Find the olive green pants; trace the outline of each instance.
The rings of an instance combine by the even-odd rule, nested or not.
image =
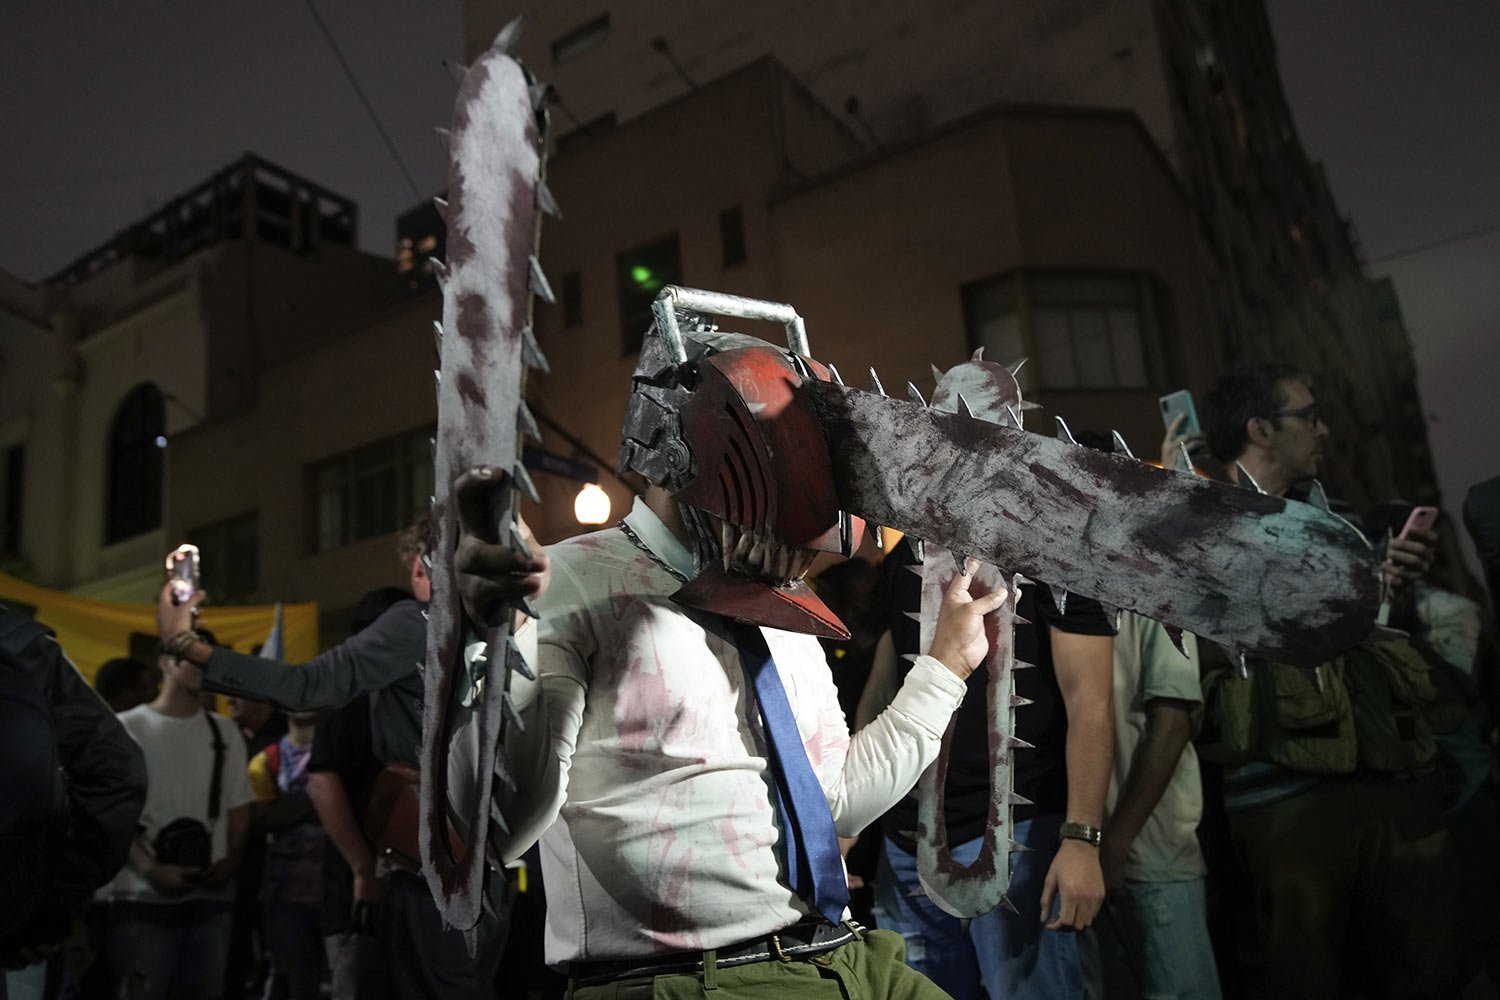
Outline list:
[[[811,958],[786,962],[766,961],[724,969],[706,969],[700,973],[665,975],[627,979],[601,985],[571,986],[568,995],[571,1000],[683,1000],[700,997],[704,1000],[787,1000],[806,997],[839,1000],[936,1000],[948,996],[938,987],[904,963],[904,943],[900,935],[887,931],[867,931],[863,938]]]

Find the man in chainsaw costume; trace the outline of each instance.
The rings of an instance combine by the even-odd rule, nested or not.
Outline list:
[[[461,481],[458,583],[472,620],[484,621],[488,600],[519,589],[532,590],[539,618],[522,624],[515,639],[538,678],[511,677],[511,694],[525,727],[511,727],[506,746],[520,793],[501,804],[512,831],[503,853],[517,855],[539,834],[548,890],[547,961],[567,969],[577,998],[612,995],[616,984],[672,997],[717,988],[725,998],[821,989],[859,997],[942,996],[941,991],[903,964],[900,937],[852,924],[835,835],[854,835],[908,791],[937,754],[940,739],[986,646],[982,620],[1007,594],[971,595],[967,573],[949,587],[929,655],[919,658],[889,709],[851,740],[815,632],[842,628],[800,580],[815,547],[846,551],[857,543],[859,526],[829,507],[829,531],[814,536],[806,521],[827,470],[774,467],[807,419],[791,392],[802,378],[827,377],[819,365],[767,343],[700,327],[687,335],[688,362],[674,363],[655,327],[647,336],[627,418],[622,464],[649,481],[645,495],[617,527],[563,542],[530,560],[514,547],[483,544],[483,491],[501,472],[479,469]],[[726,499],[766,505],[765,532],[747,532],[706,512]],[[735,395],[751,404],[723,419],[752,421],[742,434],[718,424]],[[786,492],[805,470],[806,493]],[[702,476],[712,459],[724,470],[719,477]],[[708,498],[704,480],[724,493]]]

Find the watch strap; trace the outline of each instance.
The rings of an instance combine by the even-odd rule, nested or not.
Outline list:
[[[1058,836],[1060,840],[1067,839],[1081,840],[1095,847],[1099,847],[1102,839],[1102,831],[1098,828],[1077,822],[1067,821],[1060,824]]]

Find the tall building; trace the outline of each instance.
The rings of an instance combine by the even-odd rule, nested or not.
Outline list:
[[[316,349],[361,318],[408,296],[388,261],[356,250],[357,212],[353,202],[256,157],[246,155],[34,287],[0,275],[0,568],[44,585],[106,600],[152,601],[160,585],[164,552],[184,540],[196,540],[204,550],[205,579],[217,599],[309,598],[262,587],[261,515],[252,492],[229,488],[236,479],[257,477],[252,455],[225,448],[188,463],[178,448],[197,428],[221,424],[265,404],[265,372]],[[193,495],[216,497],[213,515],[193,510]],[[304,391],[337,394],[337,380]]]
[[[1438,495],[1414,380],[1410,346],[1389,286],[1368,279],[1351,224],[1340,213],[1321,168],[1303,151],[1278,76],[1274,42],[1263,4],[1233,0],[969,0],[928,7],[871,0],[835,5],[783,0],[741,5],[723,0],[591,0],[569,3],[469,3],[466,49],[479,53],[510,16],[528,16],[519,54],[560,96],[553,114],[557,173],[579,185],[589,217],[565,202],[566,223],[619,234],[617,244],[600,234],[598,253],[637,253],[670,228],[655,193],[672,190],[674,211],[711,222],[729,205],[702,199],[770,150],[781,157],[772,170],[735,194],[750,245],[788,205],[852,192],[875,163],[920,156],[977,118],[1024,106],[1030,114],[1113,113],[1131,118],[1180,193],[1196,278],[1167,280],[1144,259],[1128,266],[1147,276],[1153,317],[1174,316],[1175,331],[1158,342],[1169,358],[1147,365],[1142,398],[1185,386],[1201,394],[1220,370],[1245,361],[1282,360],[1312,370],[1340,447],[1329,457],[1329,485],[1358,506],[1396,495],[1431,503]],[[1100,148],[1078,140],[1048,153],[1057,175],[1074,175],[1078,185],[1049,184],[1056,177],[1004,178],[1031,225],[1021,257],[1046,246],[1047,268],[1075,274],[1096,267],[1088,241],[1054,235],[1089,230],[1101,241],[1121,239],[1108,213],[1088,217],[1097,202],[1129,202],[1135,181]],[[838,235],[816,229],[794,235],[772,226],[775,268],[751,266],[726,279],[688,263],[688,231],[681,235],[685,279],[818,308],[823,325],[860,308],[876,285],[881,299],[913,299],[932,292],[912,286],[905,269],[834,268],[826,259]],[[660,132],[656,123],[710,100],[725,76],[770,56],[783,78],[840,136],[823,159],[797,160],[780,133]],[[950,197],[973,173],[959,164],[900,189],[874,190],[841,221],[860,228],[855,257],[910,251],[914,225],[969,229],[1002,178],[965,203]],[[1097,373],[1063,361],[1088,333],[1031,308],[1038,297],[1071,307],[1082,296],[1122,301],[1123,290],[1043,282],[1035,274],[1010,282],[1017,333],[1007,335],[1030,356],[1031,387],[1042,394],[1114,388]],[[922,328],[924,336],[974,341],[964,322],[982,297],[973,284],[1028,263],[994,245],[989,265],[949,273],[949,286],[970,289],[964,306]],[[869,319],[872,359],[912,336],[899,310]],[[794,239],[822,249],[808,265],[828,278],[815,292],[789,263]],[[629,296],[629,271],[595,276],[618,289],[583,289],[596,311],[610,294]],[[570,271],[569,239],[544,235],[543,260],[554,270]],[[1132,235],[1143,246],[1180,220],[1150,217]],[[568,336],[602,344],[607,335],[586,324]],[[663,141],[652,148],[638,138],[649,131]],[[1155,439],[1140,439],[1136,450],[1155,451]],[[657,221],[641,218],[644,204],[658,212]]]

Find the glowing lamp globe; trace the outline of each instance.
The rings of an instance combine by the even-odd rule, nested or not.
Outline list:
[[[611,503],[609,495],[597,484],[590,483],[584,485],[575,498],[574,505],[575,517],[579,523],[588,525],[605,523],[610,519]]]

